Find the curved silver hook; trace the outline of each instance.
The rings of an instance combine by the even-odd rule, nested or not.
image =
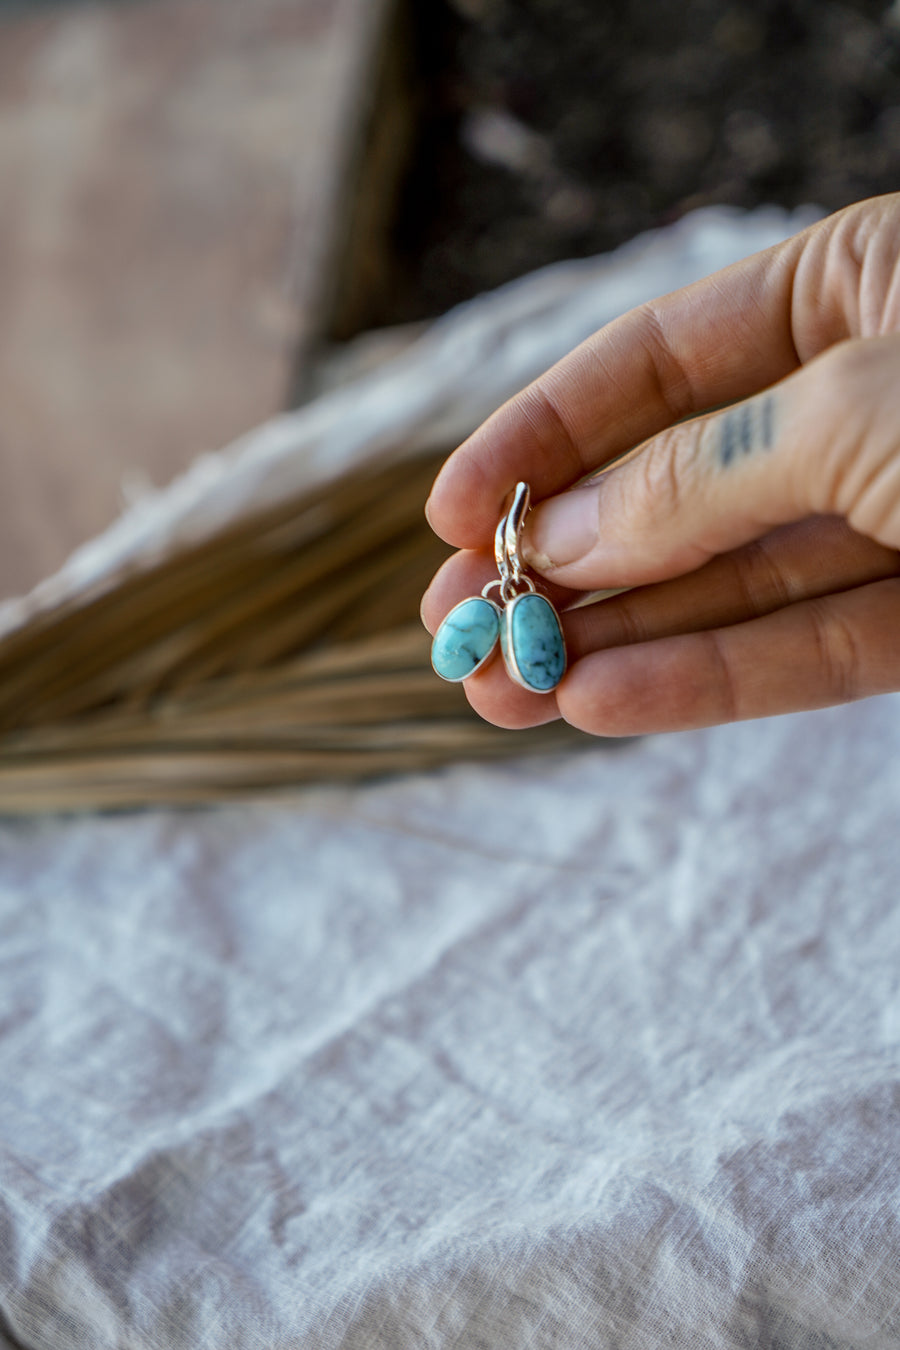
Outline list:
[[[505,539],[508,516],[503,516],[500,521],[495,532],[494,541],[494,557],[501,582],[505,582],[511,578],[511,572],[505,546]]]
[[[507,568],[513,579],[518,582],[526,568],[519,553],[519,546],[524,521],[530,506],[530,489],[527,483],[519,482],[515,489],[512,505],[502,524],[503,530],[503,547]]]

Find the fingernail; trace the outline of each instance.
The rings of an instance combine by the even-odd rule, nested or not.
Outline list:
[[[584,488],[575,490],[540,503],[530,514],[523,536],[523,552],[527,563],[538,571],[545,572],[576,562],[591,552],[597,542],[597,494]]]

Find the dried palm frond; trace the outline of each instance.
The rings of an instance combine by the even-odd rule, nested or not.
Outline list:
[[[428,661],[429,640],[417,617],[419,597],[445,552],[428,529],[421,511],[438,463],[430,457],[339,479],[327,489],[258,514],[82,603],[62,605],[0,643],[0,812],[128,807],[165,802],[202,802],[275,786],[368,777],[563,742],[567,734],[552,726],[522,737],[486,725],[472,714],[461,691],[436,679]]]

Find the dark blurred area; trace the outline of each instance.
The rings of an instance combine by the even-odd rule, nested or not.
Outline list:
[[[115,517],[124,500],[169,481],[196,459],[281,411],[376,365],[414,339],[422,323],[462,301],[556,260],[603,252],[702,205],[813,204],[827,210],[900,186],[900,0],[347,0],[0,0],[0,474],[0,597],[26,590]]]
[[[382,321],[391,322],[438,313],[461,300],[556,259],[609,250],[641,231],[666,224],[695,207],[719,202],[746,208],[766,201],[791,206],[812,202],[826,210],[900,187],[900,4],[874,0],[700,0],[478,0],[433,0],[415,5],[412,14],[421,113],[417,151],[399,203],[393,238],[398,260],[397,282]]]

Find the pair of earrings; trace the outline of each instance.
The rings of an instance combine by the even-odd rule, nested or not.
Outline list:
[[[548,693],[557,687],[566,669],[566,650],[559,618],[552,603],[537,591],[533,581],[526,575],[519,548],[523,525],[530,503],[530,489],[525,482],[518,483],[509,512],[500,521],[495,534],[494,551],[499,578],[488,583],[479,596],[470,597],[457,604],[444,619],[432,644],[432,664],[436,673],[449,682],[460,682],[482,668],[492,657],[499,642],[507,672],[516,683],[531,692]],[[499,603],[487,597],[496,587],[499,591]]]

